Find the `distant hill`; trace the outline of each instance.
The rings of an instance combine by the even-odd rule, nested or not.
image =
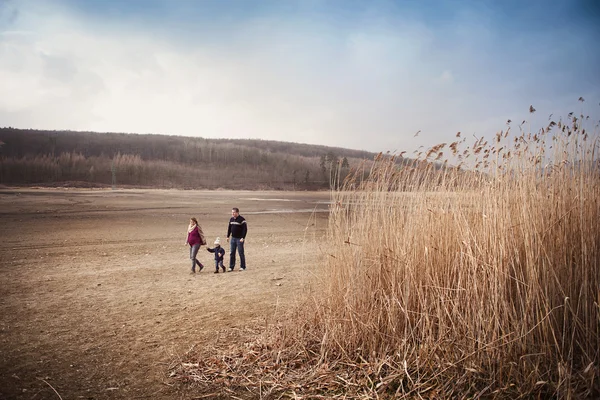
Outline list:
[[[340,148],[279,141],[251,139],[215,139],[149,134],[135,134],[65,131],[26,130],[10,128],[0,128],[0,184],[13,185],[153,187],[162,188],[207,189],[225,188],[230,189],[271,189],[296,190],[329,188],[332,171],[336,171],[342,177],[362,162],[373,160],[377,153]]]

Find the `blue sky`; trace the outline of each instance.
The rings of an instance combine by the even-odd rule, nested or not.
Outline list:
[[[600,10],[597,0],[499,1],[414,0],[402,1],[282,1],[52,0],[0,0],[0,125],[28,128],[154,133],[221,138],[262,138],[379,151],[409,151],[453,140],[456,131],[483,137],[505,128],[506,120],[531,119],[532,128],[543,126],[550,114],[566,116],[570,110],[590,116],[591,131],[600,117]],[[530,103],[538,110],[533,116],[528,113]],[[582,104],[576,100],[581,96],[587,100]]]

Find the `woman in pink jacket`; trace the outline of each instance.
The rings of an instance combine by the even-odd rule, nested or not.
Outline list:
[[[196,263],[199,267],[198,272],[200,272],[204,267],[196,257],[201,245],[206,243],[204,239],[203,233],[200,227],[196,218],[192,217],[189,224],[187,237],[186,244],[190,246],[190,258],[192,262],[191,273],[192,274],[196,273],[195,269]]]

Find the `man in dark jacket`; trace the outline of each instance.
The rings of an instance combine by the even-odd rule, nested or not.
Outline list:
[[[227,240],[230,244],[230,253],[229,272],[233,271],[235,266],[236,258],[235,254],[237,249],[240,259],[240,271],[245,271],[246,267],[244,251],[244,243],[247,232],[247,225],[245,219],[239,213],[239,209],[235,207],[232,210],[232,216],[229,222],[227,234]]]

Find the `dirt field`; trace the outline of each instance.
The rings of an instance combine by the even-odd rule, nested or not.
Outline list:
[[[0,399],[126,399],[149,398],[170,399],[193,398],[193,390],[169,379],[169,370],[190,348],[234,336],[249,324],[265,324],[279,311],[290,305],[304,289],[309,268],[323,256],[318,242],[326,227],[328,192],[272,192],[64,189],[0,189]],[[214,274],[214,256],[201,247],[199,258],[206,268],[200,273],[190,275],[189,249],[184,245],[188,221],[191,216],[197,217],[210,245],[218,235],[227,251],[225,262],[229,260],[225,239],[227,224],[232,206],[238,207],[250,226],[246,245],[247,271],[238,273],[239,261],[235,272]]]

